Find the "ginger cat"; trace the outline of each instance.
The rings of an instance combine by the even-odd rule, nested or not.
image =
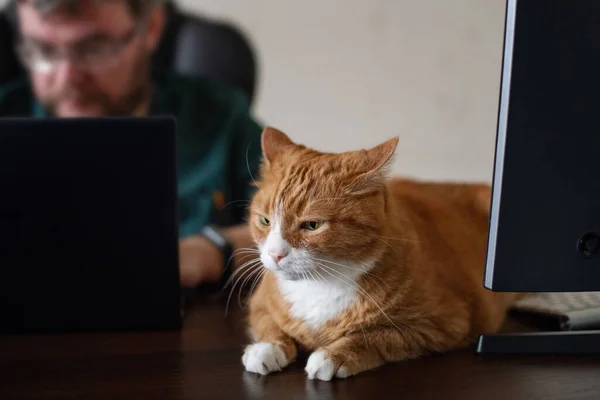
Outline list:
[[[345,378],[390,362],[414,358],[434,352],[443,352],[467,346],[479,333],[497,331],[515,294],[493,293],[483,288],[483,272],[485,260],[491,190],[488,186],[472,184],[426,183],[400,179],[386,180],[386,169],[396,149],[398,138],[392,139],[372,149],[338,154],[322,153],[294,143],[283,133],[267,127],[262,136],[263,158],[257,192],[250,206],[249,225],[266,272],[250,301],[249,321],[254,343],[246,347],[242,360],[246,370],[262,374],[281,370],[295,359],[299,348],[312,352],[304,369],[310,379]]]

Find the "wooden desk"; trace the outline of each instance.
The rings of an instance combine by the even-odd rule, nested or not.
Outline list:
[[[205,299],[188,314],[183,332],[22,336],[0,336],[0,399],[227,399],[388,399],[511,399],[600,399],[600,357],[477,357],[473,350],[435,356],[394,364],[344,380],[325,382],[307,380],[303,372],[306,355],[284,372],[264,377],[244,372],[241,362],[242,347],[246,344],[243,312],[234,305],[228,317],[224,316],[224,300],[215,297]]]

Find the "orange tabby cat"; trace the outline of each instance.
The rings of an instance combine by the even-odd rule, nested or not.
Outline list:
[[[402,179],[386,180],[386,171],[398,143],[397,137],[369,150],[336,154],[323,153],[295,144],[285,134],[268,127],[262,134],[263,158],[257,192],[251,204],[249,224],[260,253],[260,259],[267,271],[250,301],[249,321],[254,343],[246,347],[242,360],[247,371],[263,374],[281,370],[296,358],[298,347],[312,352],[304,369],[310,379],[329,380],[333,377],[344,378],[389,362],[418,357],[429,353],[447,351],[468,345],[478,333],[496,331],[502,324],[506,310],[515,295],[489,292],[482,286],[487,237],[490,188],[484,185],[466,184],[423,183]]]

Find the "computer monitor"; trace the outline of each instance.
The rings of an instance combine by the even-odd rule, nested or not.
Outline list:
[[[597,175],[600,165],[600,5],[597,0],[507,0],[505,37],[487,260],[484,284],[487,289],[503,292],[571,292],[600,290],[600,180]],[[600,333],[587,331],[514,335],[490,335],[481,337],[478,348],[479,353],[527,352],[574,353],[600,351]]]
[[[124,331],[178,329],[181,325],[181,299],[179,282],[175,119],[167,117],[148,118],[0,119],[0,333]]]

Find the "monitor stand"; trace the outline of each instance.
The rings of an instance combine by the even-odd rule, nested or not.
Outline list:
[[[538,355],[545,354],[551,355],[566,354],[600,354],[600,330],[592,330],[588,331],[569,331],[547,332],[505,333],[480,335],[478,340],[476,352],[481,355],[496,354],[534,354]]]

